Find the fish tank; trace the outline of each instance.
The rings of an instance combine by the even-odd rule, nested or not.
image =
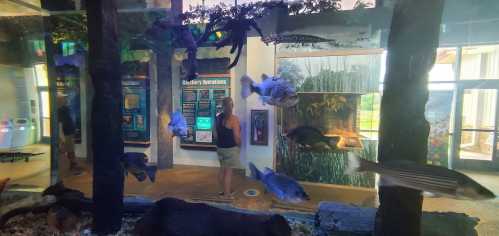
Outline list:
[[[0,2],[0,188],[0,235],[230,235],[267,236],[380,235],[439,236],[498,235],[499,153],[498,128],[499,56],[498,1],[436,0],[404,1],[305,0],[291,1],[224,0],[9,0]],[[266,92],[258,89],[264,74],[274,79]],[[252,80],[248,95],[247,84],[247,76]]]

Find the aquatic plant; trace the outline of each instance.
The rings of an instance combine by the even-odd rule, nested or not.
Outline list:
[[[374,187],[374,174],[370,173],[358,173],[350,176],[343,174],[348,162],[347,151],[333,151],[313,152],[300,150],[293,142],[289,141],[282,134],[278,134],[277,143],[277,172],[282,173],[295,178],[300,181],[315,182],[366,187]],[[368,160],[375,161],[377,153],[375,142],[365,141],[364,147],[359,154],[360,157]]]

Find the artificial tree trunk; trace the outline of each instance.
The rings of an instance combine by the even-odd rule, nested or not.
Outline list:
[[[93,213],[94,225],[94,231],[99,234],[104,234],[116,232],[121,228],[123,208],[124,174],[120,160],[123,154],[124,145],[122,135],[122,116],[121,107],[122,93],[120,73],[120,59],[118,37],[116,0],[94,0],[86,2],[88,21],[89,59],[89,70],[95,91],[93,100],[91,120],[93,161],[93,200],[96,208]]]
[[[168,130],[168,125],[169,115],[172,111],[172,95],[173,91],[172,82],[172,59],[173,51],[172,36],[171,32],[164,32],[167,36],[164,41],[170,41],[170,43],[162,42],[157,42],[157,44],[163,46],[156,48],[155,52],[157,56],[158,95],[157,97],[158,113],[157,133],[158,151],[157,164],[159,169],[167,169],[173,167],[173,139],[170,132]],[[171,0],[172,18],[178,21],[178,14],[182,13],[182,0]]]
[[[434,63],[436,51],[438,46],[439,32],[444,3],[444,0],[398,0],[395,5],[388,42],[387,71],[384,83],[384,90],[381,105],[378,158],[380,163],[396,160],[407,160],[422,164],[426,162],[429,125],[425,118],[425,106],[428,99],[428,91],[427,86],[428,74]],[[420,232],[422,201],[421,192],[403,187],[386,187],[382,186],[379,190],[380,205],[376,215],[375,234],[386,236],[419,236]]]

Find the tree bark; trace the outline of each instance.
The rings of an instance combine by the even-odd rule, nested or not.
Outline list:
[[[95,209],[93,213],[94,231],[98,234],[105,234],[117,232],[121,227],[123,210],[124,173],[120,161],[123,154],[124,147],[122,135],[122,113],[121,109],[122,95],[120,72],[120,59],[118,37],[116,0],[93,0],[86,2],[88,21],[89,53],[89,70],[95,90],[93,101],[91,121],[92,135],[92,148],[94,156],[93,165],[93,200],[95,204]]]
[[[158,151],[157,164],[159,169],[167,169],[173,167],[173,139],[170,132],[168,130],[168,118],[173,109],[172,104],[172,66],[171,64],[173,52],[173,47],[160,47],[155,52],[157,56],[157,64],[158,90],[157,102],[159,119],[157,125],[157,133]],[[182,0],[171,0],[172,12],[172,17],[175,17],[182,12]]]
[[[395,160],[409,160],[423,165],[426,160],[429,125],[424,116],[425,106],[428,99],[428,91],[427,87],[428,73],[434,64],[436,51],[438,46],[439,32],[444,3],[444,0],[398,0],[395,5],[388,43],[387,72],[384,83],[384,89],[381,104],[381,114],[379,134],[379,163]],[[375,234],[386,236],[395,235],[415,236],[420,235],[422,200],[421,192],[403,187],[385,187],[381,186],[379,190],[380,205],[376,215]]]

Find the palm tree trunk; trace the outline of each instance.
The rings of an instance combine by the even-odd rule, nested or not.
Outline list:
[[[124,147],[122,135],[122,112],[121,108],[122,98],[122,89],[120,73],[120,59],[118,37],[116,0],[94,0],[86,2],[88,21],[89,55],[89,70],[95,90],[93,101],[91,121],[92,133],[93,169],[93,200],[95,205],[94,218],[94,229],[97,234],[107,234],[116,232],[121,228],[123,209],[124,175],[121,163]]]
[[[426,159],[429,125],[424,116],[425,106],[428,99],[428,91],[427,87],[428,73],[434,64],[436,51],[438,46],[439,32],[444,3],[444,0],[400,0],[396,2],[393,15],[388,43],[387,71],[381,105],[381,119],[379,133],[379,163],[395,160],[409,160],[420,164],[425,163]],[[385,187],[381,186],[379,191],[380,205],[376,217],[375,235],[386,236],[419,236],[422,204],[423,200],[420,191],[399,187]]]

